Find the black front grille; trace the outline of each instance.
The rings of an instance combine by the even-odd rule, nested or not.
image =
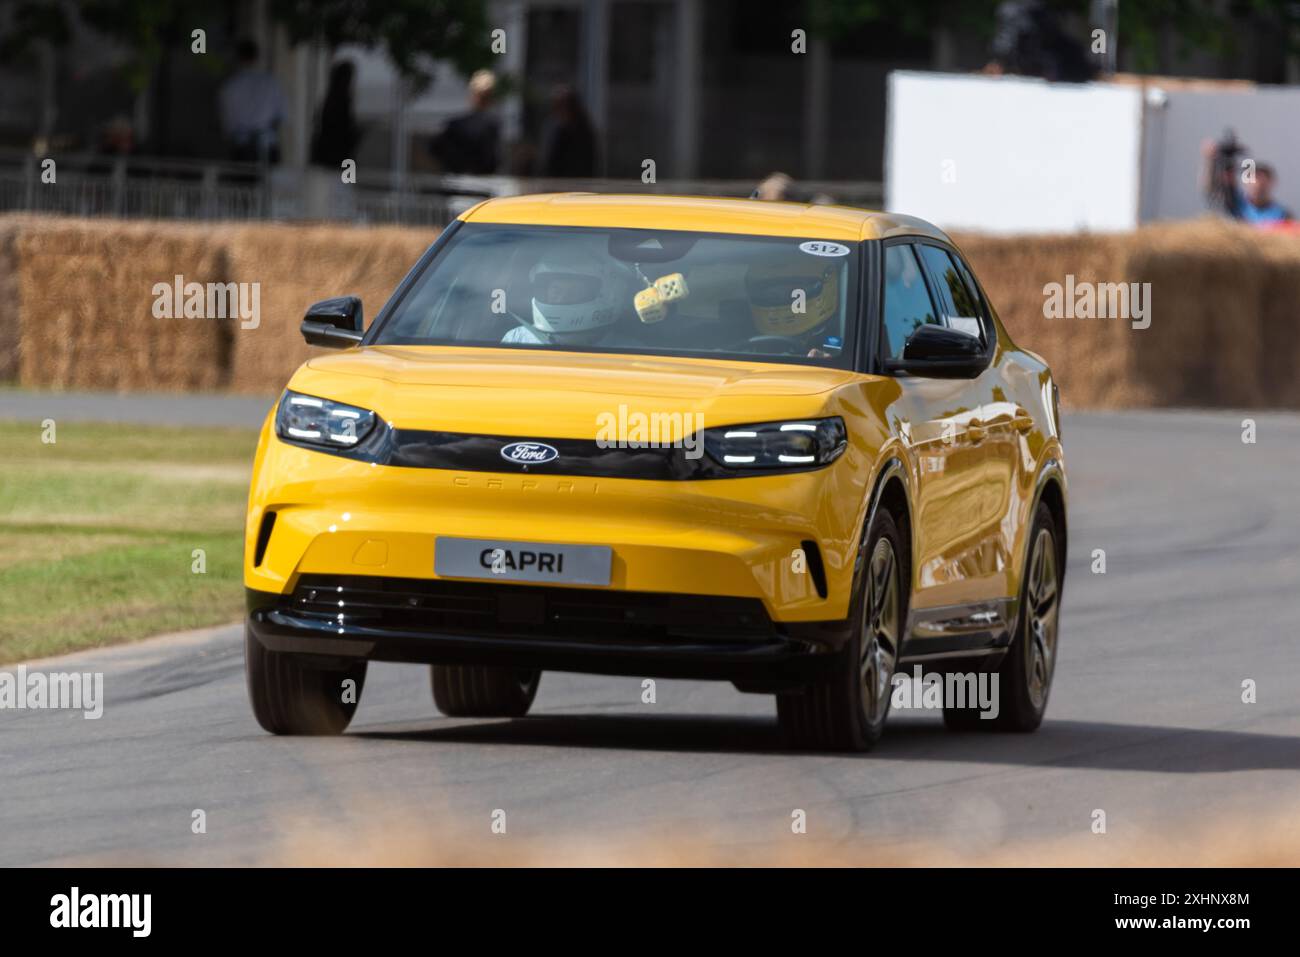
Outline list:
[[[477,636],[512,636],[529,635],[567,640],[685,642],[696,640],[760,641],[775,636],[775,629],[761,601],[756,599],[453,581],[357,576],[302,576],[291,598],[295,614],[336,621],[342,613],[344,625]]]
[[[735,469],[721,464],[708,455],[690,453],[682,446],[653,446],[633,443],[612,447],[598,440],[463,433],[395,428],[381,420],[362,441],[348,448],[325,448],[278,435],[280,441],[312,451],[395,467],[512,474],[598,477],[669,481],[702,480],[791,474],[824,468],[826,464],[794,465],[783,468]],[[518,442],[550,445],[557,454],[551,461],[522,464],[502,458],[501,449]]]

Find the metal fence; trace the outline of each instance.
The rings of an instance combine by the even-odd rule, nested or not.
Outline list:
[[[256,166],[228,164],[204,164],[83,155],[55,157],[53,167],[31,154],[0,153],[0,210],[143,218],[226,219],[262,218],[270,215],[271,197],[268,180]]]
[[[720,196],[749,196],[755,184],[749,180],[671,180],[655,183],[632,180],[566,180],[493,176],[410,174],[399,179],[386,172],[360,174],[356,183],[342,183],[338,172],[215,162],[193,162],[83,154],[56,157],[52,168],[32,154],[0,151],[0,210],[156,219],[243,220],[330,220],[377,224],[441,225],[485,197],[556,191],[655,193]],[[881,204],[881,184],[873,182],[801,182],[796,186],[800,198],[823,194],[839,204],[875,208]]]

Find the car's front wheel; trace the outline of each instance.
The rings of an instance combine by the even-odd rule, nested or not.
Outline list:
[[[910,558],[893,516],[882,508],[873,519],[868,536],[856,599],[851,610],[855,623],[854,634],[826,677],[798,693],[777,695],[778,720],[789,742],[795,747],[819,750],[869,750],[880,738],[889,709],[893,680],[907,617],[910,581]]]
[[[521,717],[526,715],[535,697],[540,680],[541,671],[485,666],[457,665],[432,665],[431,670],[432,693],[438,710],[447,716],[460,717]]]
[[[355,713],[366,675],[367,665],[363,660],[342,669],[329,669],[318,667],[300,656],[267,650],[245,627],[245,660],[247,684],[254,717],[265,731],[282,735],[338,735],[345,730]]]

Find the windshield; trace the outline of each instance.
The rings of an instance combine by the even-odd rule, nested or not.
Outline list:
[[[856,312],[858,249],[822,240],[674,231],[468,224],[461,226],[406,293],[372,340],[374,344],[495,346],[513,348],[729,358],[851,367]]]

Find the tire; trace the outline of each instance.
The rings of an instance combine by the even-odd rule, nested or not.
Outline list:
[[[1046,504],[1039,503],[1029,537],[1016,634],[998,672],[999,713],[995,719],[981,719],[977,709],[944,707],[944,722],[950,730],[962,731],[983,730],[1025,733],[1034,731],[1040,726],[1046,710],[1056,663],[1059,640],[1059,613],[1064,571],[1054,519]]]
[[[777,695],[778,722],[791,746],[808,750],[869,751],[880,738],[889,709],[893,678],[908,612],[911,575],[910,554],[893,516],[882,508],[873,519],[867,535],[850,614],[856,623],[852,636],[825,677],[797,693]]]
[[[301,656],[267,650],[251,633],[246,626],[244,646],[247,684],[253,712],[260,726],[270,733],[281,735],[339,735],[346,729],[356,711],[366,675],[367,663],[363,660],[344,669],[325,669],[308,664]],[[343,683],[349,680],[355,682],[354,693],[347,694]]]
[[[431,670],[431,684],[435,704],[440,712],[450,717],[521,717],[527,714],[538,689],[541,672],[501,667],[457,665],[432,665]]]

